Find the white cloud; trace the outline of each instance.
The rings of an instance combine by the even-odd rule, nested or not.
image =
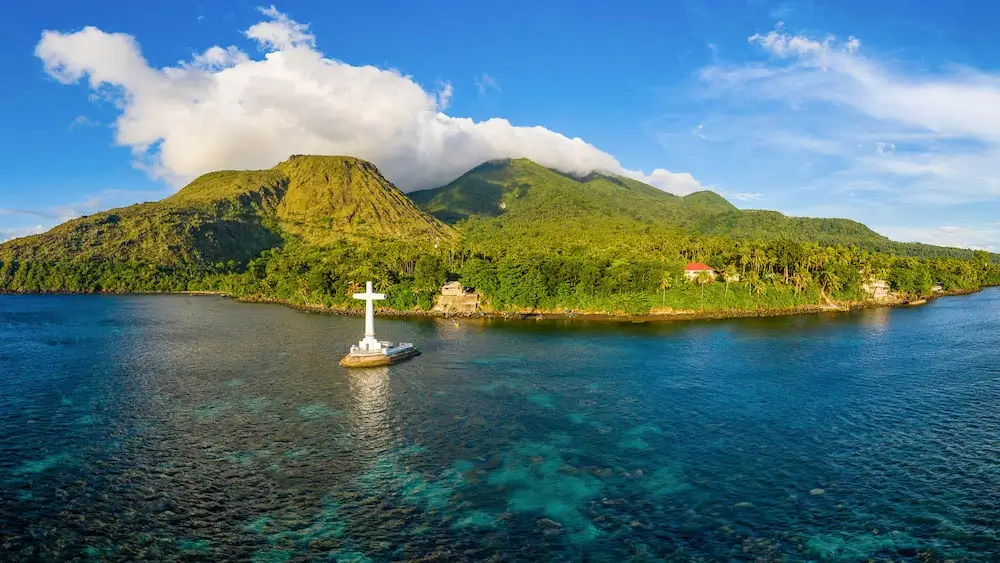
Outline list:
[[[3,242],[17,238],[38,234],[46,231],[50,228],[40,224],[33,226],[0,228],[0,242]]]
[[[474,83],[480,95],[484,95],[491,89],[498,91],[502,90],[493,76],[483,73],[485,74],[478,75],[474,77]]]
[[[686,192],[700,187],[692,175],[656,169],[649,175],[624,169],[614,157],[579,138],[570,138],[542,127],[515,126],[500,117],[478,122],[442,113],[454,93],[449,83],[436,93],[426,91],[411,78],[395,70],[352,65],[323,56],[308,28],[271,7],[261,11],[267,19],[250,27],[244,35],[256,41],[264,56],[255,59],[235,47],[214,46],[175,67],[152,68],[143,57],[138,43],[130,36],[87,27],[73,34],[46,30],[35,50],[50,75],[67,84],[86,78],[95,92],[113,92],[121,113],[114,125],[117,143],[131,147],[139,167],[177,186],[205,172],[221,169],[267,168],[294,154],[352,155],[374,162],[388,178],[406,191],[443,185],[481,162],[498,158],[523,157],[564,172],[582,174],[604,169],[641,179],[668,191]],[[498,88],[491,76],[481,75],[480,83]]]
[[[16,215],[34,217],[50,219],[48,218],[56,218],[58,215],[49,211],[12,208],[0,208],[0,215]]]
[[[689,173],[676,173],[660,168],[651,171],[648,175],[640,170],[629,170],[619,169],[618,173],[631,178],[651,185],[678,195],[687,195],[694,192],[709,189],[704,186]]]
[[[308,30],[308,25],[298,23],[279,11],[273,5],[268,8],[260,9],[261,13],[271,20],[260,22],[250,27],[245,33],[247,37],[256,40],[262,50],[286,50],[298,47],[315,48],[315,38]]]
[[[442,110],[447,108],[450,104],[454,91],[451,83],[443,83],[437,94],[437,101],[438,105]]]
[[[1000,238],[1000,223],[976,228],[953,226],[932,227],[928,228],[899,226],[881,227],[874,230],[896,240],[907,242],[921,242],[934,245],[985,250],[996,252],[1000,249],[998,245]]]
[[[77,115],[71,123],[69,127],[71,130],[77,127],[86,126],[94,126],[99,125],[99,122],[91,119],[86,116],[82,115]]]
[[[894,154],[896,148],[894,143],[876,142],[875,145],[875,152],[878,154]]]
[[[749,193],[741,192],[739,193],[725,194],[726,196],[736,200],[745,201],[749,201],[758,200],[763,197],[763,193]]]
[[[748,125],[742,136],[767,142],[773,137],[805,141],[793,148],[793,143],[784,143],[787,150],[804,150],[828,158],[823,164],[824,174],[838,173],[837,183],[867,182],[880,184],[898,200],[927,203],[959,203],[1000,199],[1000,116],[1000,75],[967,68],[928,71],[915,69],[899,63],[862,56],[862,42],[853,36],[842,42],[831,36],[816,38],[789,32],[781,25],[771,33],[750,35],[749,42],[770,57],[764,62],[710,65],[699,72],[711,96],[738,104],[741,110],[732,117]],[[754,112],[767,117],[769,127],[749,129]]]
[[[9,208],[0,208],[0,216],[23,216],[56,221],[60,223],[116,205],[120,205],[142,199],[151,200],[162,199],[167,193],[156,191],[146,191],[110,189],[86,196],[83,200],[78,202],[41,209]]]

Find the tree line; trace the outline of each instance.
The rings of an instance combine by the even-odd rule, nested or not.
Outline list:
[[[144,292],[219,291],[246,298],[256,297],[332,307],[359,307],[350,296],[370,280],[389,297],[383,305],[398,310],[429,309],[441,284],[456,279],[480,293],[486,305],[496,310],[600,311],[639,314],[666,308],[682,310],[773,309],[867,299],[864,283],[884,279],[895,293],[908,298],[928,296],[938,283],[943,291],[972,291],[988,285],[1000,285],[1000,267],[987,252],[977,251],[969,258],[944,257],[916,258],[850,247],[789,240],[738,240],[726,237],[700,237],[688,235],[659,235],[633,240],[628,244],[558,244],[546,247],[542,241],[489,236],[489,231],[473,232],[473,236],[442,244],[346,240],[320,247],[289,238],[284,244],[248,261],[166,267],[141,263],[91,259],[59,262],[20,261],[12,258],[0,259],[0,290],[11,292]],[[686,262],[699,261],[712,266],[718,274],[689,280],[683,275]]]

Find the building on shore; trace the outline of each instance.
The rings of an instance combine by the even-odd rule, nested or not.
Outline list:
[[[872,279],[862,284],[862,289],[872,298],[878,300],[887,299],[890,295],[890,287],[887,281],[879,279]]]
[[[459,296],[464,295],[465,289],[463,285],[458,281],[453,281],[442,286],[440,291],[442,296]]]
[[[459,281],[453,281],[448,283],[441,287],[440,293],[435,300],[434,311],[449,313],[469,314],[476,313],[479,309],[480,295],[473,290],[465,287]]]
[[[706,264],[698,262],[691,262],[686,265],[684,273],[685,278],[691,281],[697,280],[699,276],[705,273],[714,281],[716,277],[714,269]]]

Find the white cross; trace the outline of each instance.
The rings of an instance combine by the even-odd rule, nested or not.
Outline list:
[[[374,334],[374,300],[383,300],[386,298],[385,294],[377,293],[373,293],[372,281],[366,283],[366,293],[354,293],[352,298],[366,301],[365,334],[365,338],[361,342],[362,348],[375,349],[379,347]],[[365,346],[366,342],[369,346]]]

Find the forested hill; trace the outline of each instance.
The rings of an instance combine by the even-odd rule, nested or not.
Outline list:
[[[409,193],[410,197],[424,210],[451,225],[472,219],[459,228],[473,236],[484,229],[502,228],[505,233],[531,238],[540,237],[553,244],[602,244],[605,238],[648,232],[652,230],[696,235],[727,236],[742,240],[780,239],[834,245],[855,246],[868,250],[912,256],[937,257],[943,256],[972,257],[972,250],[894,242],[858,222],[846,219],[788,217],[776,211],[738,209],[721,196],[711,191],[703,191],[680,197],[632,179],[612,174],[593,173],[581,178],[547,169],[527,159],[506,159],[484,163],[443,187]]]
[[[609,174],[595,173],[579,178],[548,169],[527,159],[511,159],[487,162],[473,169],[444,187],[409,193],[410,197],[422,208],[445,222],[453,224],[468,218],[501,217],[505,223],[512,225],[523,222],[570,221],[591,224],[595,219],[639,227],[650,225],[680,229],[695,229],[708,217],[723,215],[737,210],[727,200],[711,192],[699,192],[682,198],[631,179]]]
[[[968,291],[1000,282],[1000,266],[987,253],[895,243],[850,220],[789,218],[775,212],[739,210],[717,194],[705,191],[680,197],[628,178],[599,172],[580,177],[555,172],[525,159],[484,163],[442,188],[405,195],[388,182],[371,163],[349,157],[295,156],[266,171],[219,171],[201,176],[172,197],[74,219],[45,233],[0,244],[0,292],[45,292],[219,291],[240,297],[322,306],[356,307],[350,296],[369,280],[390,297],[384,304],[395,310],[429,309],[441,284],[456,279],[480,292],[486,309],[647,313],[656,310],[771,311],[865,301],[867,283],[885,281],[898,296],[925,296],[933,291]],[[689,278],[684,271],[688,261],[705,263],[724,275]]]
[[[13,240],[0,246],[0,260],[41,261],[52,263],[88,261],[140,263],[166,267],[191,266],[233,261],[241,264],[269,249],[282,246],[289,237],[317,246],[343,239],[385,239],[418,243],[452,239],[457,235],[452,228],[421,212],[406,196],[385,179],[373,164],[351,157],[294,156],[271,169],[259,171],[220,171],[203,175],[172,196],[158,202],[138,204],[72,220],[42,234]]]

